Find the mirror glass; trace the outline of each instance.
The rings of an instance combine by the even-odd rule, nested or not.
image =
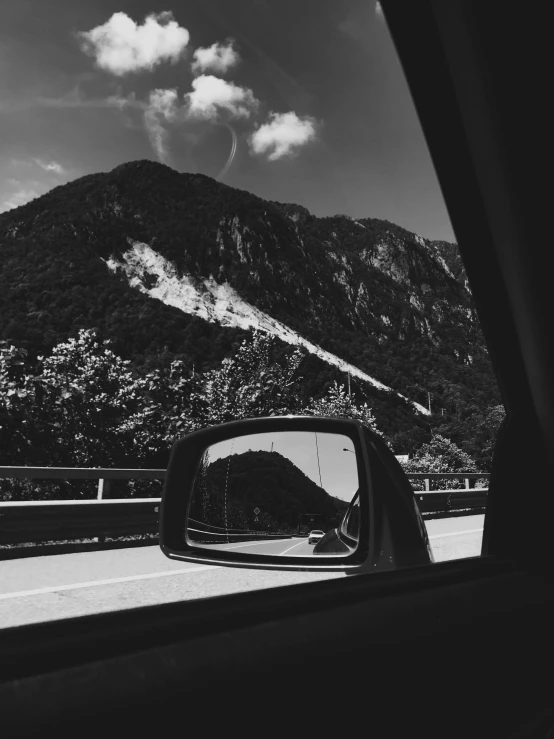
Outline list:
[[[287,431],[255,434],[233,438],[208,447],[203,454],[194,481],[186,529],[186,543],[214,550],[235,550],[239,553],[294,557],[329,556],[346,556],[355,551],[359,532],[359,515],[351,515],[357,506],[358,474],[356,453],[351,438],[340,434]],[[349,518],[358,522],[347,526],[343,525]]]

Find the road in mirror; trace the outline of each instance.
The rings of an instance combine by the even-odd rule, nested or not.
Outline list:
[[[237,552],[296,557],[318,555],[346,556],[356,549],[356,537],[349,539],[349,547],[332,545],[349,515],[349,506],[356,506],[355,498],[359,486],[356,454],[352,440],[343,434],[295,432],[260,433],[235,438],[209,446],[203,455],[194,481],[186,529],[187,544],[214,550],[231,549]]]

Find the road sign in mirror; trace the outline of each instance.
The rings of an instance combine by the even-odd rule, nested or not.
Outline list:
[[[311,557],[317,545],[318,553],[345,557],[355,551],[356,542],[340,551],[332,545],[326,553],[326,540],[334,542],[359,487],[357,459],[352,439],[341,434],[299,431],[281,431],[244,435],[213,444],[204,450],[194,480],[186,527],[186,544],[216,551],[229,550],[260,555],[296,557]]]

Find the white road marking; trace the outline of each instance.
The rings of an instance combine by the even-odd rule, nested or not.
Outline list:
[[[427,537],[431,540],[432,539],[443,538],[468,534],[478,533],[482,533],[484,529],[476,529],[472,530],[468,530],[437,534]]]
[[[14,592],[5,594],[0,594],[0,600],[5,600],[13,598],[50,593],[97,586],[127,582],[150,579],[175,575],[189,573],[218,568],[217,566],[202,565],[204,566],[177,570],[172,570],[154,573],[100,580],[69,584],[69,585],[54,586],[30,590]]]
[[[136,581],[171,576],[181,574],[191,573],[213,569],[218,569],[218,565],[201,565],[203,566],[145,574],[77,583],[66,585],[54,586],[29,590],[0,594],[0,601],[14,598],[72,590],[105,585]],[[478,529],[466,530],[433,535],[428,537],[430,540],[478,533],[482,533],[484,529]],[[233,548],[239,548],[266,543],[265,539],[263,542],[258,542],[244,543],[230,547],[225,547],[225,550]],[[304,539],[279,554],[283,556],[306,541]]]
[[[286,554],[293,549],[300,545],[305,543],[304,539],[303,541],[300,542],[296,544],[282,552],[281,553],[279,556],[282,556]]]

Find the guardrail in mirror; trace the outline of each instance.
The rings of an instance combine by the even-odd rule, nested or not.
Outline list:
[[[188,518],[188,535],[196,544],[219,543],[230,543],[243,541],[260,540],[269,540],[277,538],[282,539],[284,535],[261,531],[256,531],[235,529],[211,526],[205,523]]]

